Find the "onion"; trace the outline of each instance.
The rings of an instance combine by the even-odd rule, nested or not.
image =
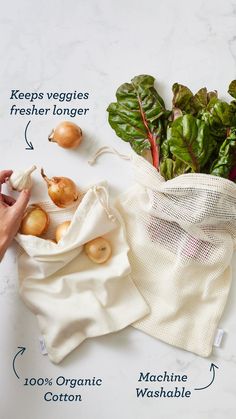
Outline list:
[[[105,239],[103,237],[99,237],[86,243],[84,248],[87,255],[93,262],[100,264],[104,263],[110,258],[112,251],[110,243]]]
[[[43,169],[41,169],[41,174],[47,184],[48,188],[48,194],[51,199],[54,203],[56,205],[61,208],[65,208],[70,206],[72,204],[77,200],[79,196],[77,188],[75,184],[71,179],[64,177],[54,177],[50,179],[44,173]]]
[[[64,222],[57,227],[55,235],[55,239],[57,243],[64,237],[71,223],[71,221],[66,221]]]
[[[65,121],[60,123],[59,124],[55,129],[53,129],[48,138],[49,141],[53,142],[57,142],[59,146],[70,149],[73,148],[77,148],[80,144],[82,140],[82,131],[80,127],[72,122]]]
[[[49,217],[48,215],[40,206],[36,205],[32,205],[27,208],[23,218],[22,221],[20,228],[20,233],[26,235],[31,235],[40,237],[41,236],[47,231],[49,224]]]

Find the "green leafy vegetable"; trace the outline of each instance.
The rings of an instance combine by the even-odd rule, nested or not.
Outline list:
[[[173,96],[172,102],[173,104],[173,109],[175,109],[176,108],[186,112],[191,112],[192,108],[191,103],[191,99],[193,98],[193,94],[189,88],[185,86],[178,83],[176,83],[172,86]]]
[[[231,127],[235,122],[235,112],[232,105],[215,98],[213,98],[209,103],[206,111],[202,115],[202,119],[208,124],[213,135],[217,137],[225,137],[227,133],[227,128]]]
[[[190,166],[189,166],[179,159],[174,160],[170,158],[166,158],[161,162],[160,167],[160,172],[163,177],[167,180],[169,180],[175,177],[180,175],[191,171],[191,170]]]
[[[233,80],[230,84],[228,89],[228,93],[235,99],[236,99],[236,80]]]
[[[174,121],[169,131],[169,138],[168,140],[171,153],[179,159],[191,167],[194,172],[199,172],[202,166],[204,166],[208,160],[210,147],[209,146],[209,130],[207,126],[204,122],[197,119],[193,116],[187,114],[181,117]]]
[[[202,88],[193,96],[192,100],[192,104],[196,112],[202,111],[202,110],[206,109],[208,105],[212,98],[217,98],[217,93],[216,91],[212,92],[207,92],[207,90],[204,86],[204,88]]]
[[[205,110],[212,98],[217,98],[217,91],[212,92],[208,92],[206,88],[201,88],[194,96],[191,90],[187,87],[178,83],[176,83],[172,86],[173,96],[172,102],[173,106],[173,112],[176,112],[176,109],[178,109],[185,113],[189,113],[195,115],[199,112]]]
[[[213,164],[210,172],[212,175],[219,176],[226,178],[228,178],[231,171],[236,164],[236,128],[229,133],[229,136],[225,139],[220,148],[218,158]]]
[[[165,114],[165,105],[163,100],[154,87],[154,77],[146,75],[141,75],[132,79],[130,83],[126,83],[120,86],[116,93],[117,102],[110,104],[108,108],[109,118],[109,122],[111,126],[115,131],[117,135],[125,141],[128,141],[137,153],[141,154],[144,149],[151,148],[154,166],[158,168],[159,162],[159,157],[158,144],[162,129],[161,116]]]
[[[154,77],[147,75],[140,75],[132,79],[130,83],[126,83],[120,86],[116,93],[116,102],[110,104],[108,108],[109,118],[109,123],[119,137],[128,142],[139,155],[149,155],[149,162],[151,152],[153,164],[167,180],[179,175],[191,172],[201,172],[223,177],[236,181],[236,79],[231,82],[228,89],[229,94],[234,98],[230,103],[220,100],[216,91],[208,92],[206,87],[201,88],[194,94],[188,87],[178,83],[174,83],[172,89],[173,93],[172,110],[167,110],[163,100],[154,87]]]

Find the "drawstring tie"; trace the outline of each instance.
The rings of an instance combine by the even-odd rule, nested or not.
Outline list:
[[[111,213],[111,210],[109,204],[109,198],[106,187],[100,186],[94,186],[93,190],[96,196],[103,208],[107,215],[108,219],[114,222],[116,221],[116,219],[115,215]],[[130,156],[122,154],[115,149],[108,146],[104,146],[100,148],[99,148],[92,158],[87,162],[91,165],[95,163],[99,156],[106,153],[114,154],[118,156],[124,160],[131,160]]]
[[[92,188],[96,196],[103,208],[107,215],[108,219],[115,223],[116,219],[115,215],[112,214],[109,204],[109,198],[106,187],[100,186],[96,186]]]
[[[92,158],[87,162],[91,165],[92,165],[95,163],[99,156],[100,156],[103,154],[108,153],[113,154],[118,156],[124,160],[131,160],[130,156],[128,155],[122,154],[115,149],[111,147],[107,146],[102,146],[104,147],[99,148]]]

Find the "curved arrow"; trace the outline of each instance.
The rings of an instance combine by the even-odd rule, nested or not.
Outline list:
[[[220,368],[213,363],[211,363],[210,370],[211,372],[213,369],[213,376],[211,382],[206,386],[200,388],[196,388],[193,390],[203,390],[209,387],[210,386],[211,386],[215,379],[215,368],[219,369]]]
[[[15,363],[16,359],[19,354],[22,355],[23,355],[24,351],[25,353],[26,348],[24,347],[19,347],[18,345],[18,349],[20,349],[16,354],[13,360],[13,370],[18,379],[20,378],[16,371],[15,367]]]
[[[28,146],[29,147],[24,148],[27,150],[34,150],[34,148],[31,142],[29,140],[28,142],[27,135],[27,130],[29,125],[31,121],[29,121],[26,126],[25,131],[25,140]]]

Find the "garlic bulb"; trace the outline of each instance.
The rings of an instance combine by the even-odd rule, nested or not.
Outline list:
[[[30,168],[24,171],[14,171],[10,177],[9,179],[9,183],[13,190],[20,192],[24,189],[31,189],[32,185],[32,182],[31,173],[36,170],[36,166],[35,165]]]

